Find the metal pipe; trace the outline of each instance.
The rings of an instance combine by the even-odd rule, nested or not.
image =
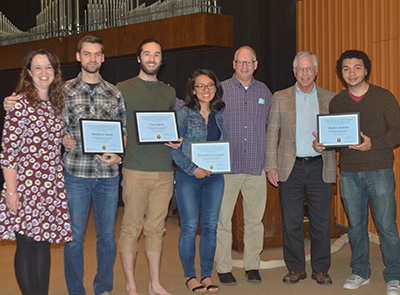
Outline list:
[[[56,35],[58,35],[59,27],[59,14],[58,16],[59,5],[58,0],[55,0],[54,5],[54,28]]]
[[[64,14],[64,0],[60,0],[59,5],[59,27],[60,31],[61,31],[65,30],[65,26],[64,21],[65,21]]]
[[[79,33],[80,31],[80,27],[79,12],[79,0],[76,0],[76,12],[75,16],[76,32]]]

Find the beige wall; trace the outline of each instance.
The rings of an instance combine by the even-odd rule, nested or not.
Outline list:
[[[342,52],[349,49],[356,49],[365,51],[372,60],[372,67],[370,82],[390,90],[399,100],[400,94],[400,0],[302,0],[297,3],[297,50],[310,50],[319,57],[319,70],[317,81],[318,85],[338,93],[343,88],[335,72],[336,61]],[[395,151],[395,158],[394,167],[397,185],[396,196],[398,206],[397,215],[397,222],[400,226],[400,148]],[[349,225],[339,195],[334,199],[335,215],[339,224]],[[370,217],[369,231],[376,232],[376,228]]]

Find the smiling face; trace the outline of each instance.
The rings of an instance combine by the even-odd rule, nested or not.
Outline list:
[[[309,56],[305,56],[297,61],[297,67],[293,69],[294,75],[296,78],[298,84],[297,85],[303,93],[310,93],[313,88],[315,79],[317,74],[317,68],[314,67],[312,58]]]
[[[82,48],[81,51],[76,53],[76,58],[81,64],[82,71],[92,74],[99,72],[101,66],[104,61],[104,54],[103,54],[101,45],[97,43],[93,43],[85,42],[82,44]]]
[[[207,106],[214,99],[216,90],[215,82],[212,79],[205,75],[201,75],[197,77],[196,76],[195,80],[193,93],[195,94],[201,106]]]
[[[162,51],[160,45],[154,42],[149,42],[151,43],[144,44],[142,50],[142,51],[138,57],[138,61],[142,70],[140,71],[148,76],[156,76],[161,66],[162,62]]]
[[[348,86],[351,87],[355,87],[359,86],[365,82],[366,84],[365,79],[367,75],[367,71],[364,64],[363,60],[355,58],[350,58],[352,59],[344,59],[342,63],[342,75],[343,79]]]
[[[51,64],[47,56],[47,55],[38,54],[33,57],[29,71],[28,71],[33,81],[34,87],[41,90],[48,90],[49,87],[54,80],[55,75],[53,66]]]
[[[233,62],[233,66],[235,73],[236,78],[240,81],[243,86],[250,86],[254,71],[258,68],[258,61],[256,61],[253,53],[250,49],[246,47],[241,47],[237,52],[235,56],[235,60]]]

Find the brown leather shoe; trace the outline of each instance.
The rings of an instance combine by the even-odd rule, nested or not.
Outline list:
[[[295,271],[289,271],[289,273],[284,276],[283,281],[285,283],[290,284],[294,284],[299,282],[299,280],[304,280],[307,276],[305,272]]]
[[[323,285],[331,285],[333,282],[331,278],[328,273],[323,272],[321,273],[314,273],[313,271],[312,275],[312,279],[315,280],[316,280],[317,283]]]

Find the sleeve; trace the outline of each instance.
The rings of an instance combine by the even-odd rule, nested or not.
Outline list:
[[[272,98],[271,108],[268,127],[267,129],[266,144],[266,151],[265,170],[267,171],[273,169],[278,169],[278,159],[277,150],[278,146],[279,132],[281,124],[280,122],[279,105],[279,99],[277,95],[274,95]]]
[[[171,103],[172,101],[170,108],[171,112],[172,111],[176,110],[176,93],[175,89],[169,86],[168,87],[172,88],[172,91],[173,93],[171,97]]]
[[[185,172],[190,175],[193,175],[193,173],[196,169],[199,166],[195,165],[183,152],[182,149],[183,143],[180,148],[176,150],[172,149],[171,148],[171,153],[174,161],[177,165],[179,167]],[[187,131],[186,116],[184,112],[182,111],[177,111],[178,126],[180,135],[184,138],[184,141],[187,140],[186,135]],[[187,144],[189,143],[184,143]]]
[[[267,117],[266,121],[266,125],[270,124],[269,123],[269,117],[271,108],[272,100],[272,95],[271,91],[270,91],[267,86],[267,101],[265,102],[267,106],[266,109],[266,115],[267,113],[266,119]]]
[[[339,113],[339,112],[337,108],[338,102],[337,104],[337,99],[336,97],[338,96],[336,96],[330,101],[329,106],[329,112],[330,114]]]
[[[184,101],[178,98],[176,98],[175,101],[175,110],[179,110],[183,108],[184,104]]]
[[[400,143],[400,108],[398,103],[396,99],[393,94],[388,91],[384,100],[385,100],[383,113],[386,127],[386,132],[380,136],[375,138],[371,138],[372,149],[376,150],[381,149],[392,148]]]
[[[126,125],[126,111],[125,102],[121,92],[119,92],[118,101],[119,105],[118,110],[119,110],[118,117],[122,121],[123,135],[126,136],[127,136]]]
[[[0,163],[2,169],[6,168],[11,169],[18,169],[18,167],[21,155],[21,150],[24,140],[24,135],[26,130],[25,121],[24,119],[27,115],[26,105],[21,102],[17,102],[14,107],[7,114],[5,118],[2,135],[2,151],[0,157]]]
[[[65,102],[64,106],[62,110],[62,113],[64,124],[65,129],[66,133],[70,133],[69,113],[69,106],[67,98],[67,95],[65,95]]]

